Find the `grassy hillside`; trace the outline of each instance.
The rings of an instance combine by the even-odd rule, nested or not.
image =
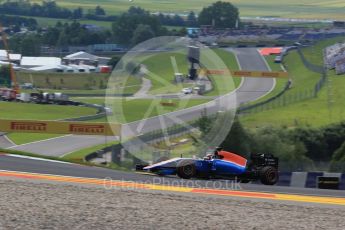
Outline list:
[[[210,78],[214,83],[215,90],[214,90],[206,95],[220,95],[225,93],[232,89],[236,88],[240,85],[242,78],[234,77],[229,80],[229,76],[225,75],[211,75]],[[224,63],[228,69],[233,70],[239,70],[239,67],[236,59],[234,54],[228,51],[227,51],[220,49],[215,49],[213,50]],[[228,84],[223,84],[226,83]]]
[[[319,93],[318,97],[292,104],[261,112],[243,116],[241,119],[246,126],[250,127],[254,127],[266,125],[282,126],[294,127],[302,125],[308,125],[317,127],[345,120],[345,94],[343,88],[345,84],[345,80],[344,76],[338,76],[334,74],[334,71],[330,71],[328,75],[329,79],[328,82]],[[312,89],[318,80],[320,75],[309,71],[305,68],[296,52],[291,52],[285,59],[289,71],[293,78],[293,87],[288,91],[286,95],[291,98],[298,96],[304,90]],[[303,50],[308,58],[312,57],[312,61],[317,64],[321,63],[323,47],[334,43],[334,39],[330,41],[324,41],[319,43],[312,48],[307,48]]]
[[[174,78],[174,69],[172,63],[171,58],[175,58],[178,70],[178,72],[183,73],[188,73],[188,62],[186,58],[186,53],[158,53],[160,54],[153,55],[142,62],[147,68],[151,72],[145,76],[151,80],[152,86],[150,93],[152,94],[173,93],[180,92],[183,88],[189,86],[185,84],[173,84]]]
[[[250,102],[247,104],[246,105],[256,104],[257,103],[265,101],[270,98],[275,96],[281,92],[285,87],[287,83],[288,79],[289,78],[276,78],[275,81],[276,81],[274,89],[269,93],[262,97],[254,101]],[[271,71],[279,71],[277,72],[283,71],[282,65],[279,63],[274,63],[275,55],[271,55],[269,56],[265,56],[266,61]]]
[[[345,37],[338,37],[330,39],[329,39],[319,42],[315,47],[313,46],[305,48],[304,48],[303,52],[305,56],[310,62],[315,64],[318,65],[323,65],[323,48],[334,44],[338,42],[345,42]]]
[[[105,89],[107,88],[107,84],[111,74],[81,74],[59,73],[21,72],[17,72],[17,76],[19,84],[28,83],[33,83],[37,88],[50,89],[53,91],[57,91],[65,93],[78,94],[105,94]],[[140,87],[141,83],[140,78],[133,77],[129,77],[126,82],[118,82],[117,86],[124,87],[124,93],[132,94],[138,91]]]
[[[0,118],[5,119],[28,119],[49,120],[53,120],[69,118],[77,117],[95,114],[96,110],[92,108],[81,107],[71,106],[47,105],[43,105],[22,103],[18,103],[0,102]]]
[[[96,110],[91,108],[70,106],[46,105],[38,105],[34,104],[18,103],[0,102],[0,118],[5,119],[16,119],[49,120],[56,120],[61,119],[72,118],[89,115],[92,115],[96,113]],[[16,133],[12,133],[7,136],[15,143],[18,144],[22,144],[34,141],[51,138],[59,136],[55,134],[32,134]]]
[[[190,66],[186,58],[186,53],[181,51],[181,53],[160,53],[150,56],[143,61],[139,61],[146,66],[149,71],[149,73],[145,76],[152,81],[152,87],[149,93],[154,94],[173,93],[180,92],[183,88],[193,86],[187,83],[179,84],[174,84],[174,74],[175,70],[172,63],[172,58],[176,60],[177,71],[186,75]],[[201,50],[201,58],[200,56],[201,63],[211,69],[213,65],[217,67],[217,64],[213,64],[214,60],[209,60],[209,56],[216,55],[225,63],[220,66],[225,64],[224,68],[235,69],[239,69],[235,58],[232,53],[219,49],[215,49],[213,50]],[[241,80],[239,78],[231,80],[230,76],[214,75],[210,77],[213,83],[213,90],[206,95],[217,95],[226,93],[232,91],[237,86],[238,86]]]
[[[119,106],[123,109],[123,114],[118,110],[114,111],[115,116],[122,118],[124,114],[125,120],[120,121],[124,123],[135,121],[158,115],[167,113],[183,109],[190,107],[208,102],[210,100],[204,99],[178,100],[179,99],[162,99],[164,100],[156,99],[114,99],[114,107]],[[104,104],[104,99],[99,98],[95,99],[89,98],[77,98],[74,100],[91,103],[100,104]],[[161,105],[161,102],[170,103],[174,103],[174,106],[165,106]],[[151,106],[152,112],[148,112]]]
[[[322,18],[326,19],[331,18],[343,19],[343,10],[345,6],[345,2],[341,0],[309,0],[299,1],[297,0],[285,1],[267,0],[263,1],[241,0],[224,0],[232,3],[239,8],[242,16],[268,16],[281,17],[304,18]],[[118,14],[127,10],[131,6],[139,6],[154,12],[177,12],[186,14],[191,10],[198,12],[204,7],[212,4],[216,0],[189,0],[178,5],[179,1],[175,0],[168,1],[164,0],[135,0],[131,2],[127,0],[101,0],[97,1],[87,0],[55,0],[59,5],[70,8],[76,8],[81,6],[85,9],[94,9],[96,5],[100,5],[106,10],[107,14]],[[41,0],[31,0],[31,2],[41,3]]]

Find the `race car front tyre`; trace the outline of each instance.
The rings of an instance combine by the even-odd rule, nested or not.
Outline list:
[[[277,183],[279,178],[279,176],[278,172],[276,168],[271,166],[265,166],[267,167],[263,167],[260,171],[260,179],[262,183],[262,184],[269,185],[273,185]]]
[[[194,161],[190,160],[181,160],[177,165],[177,175],[181,178],[185,179],[189,179],[195,176],[196,174],[196,169]]]

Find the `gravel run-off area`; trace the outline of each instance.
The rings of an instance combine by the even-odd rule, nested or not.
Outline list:
[[[31,180],[22,180],[7,178],[0,178],[0,229],[112,229],[247,229],[341,229],[345,229],[345,207],[315,204],[309,204],[252,199],[216,196],[197,195],[193,194],[112,188],[107,190],[101,186],[78,185],[55,182],[39,182]]]

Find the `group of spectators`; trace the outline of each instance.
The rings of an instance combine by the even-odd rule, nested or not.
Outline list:
[[[304,41],[315,41],[323,39],[330,38],[342,35],[345,35],[345,28],[339,28],[317,29],[305,28],[283,27],[264,27],[258,28],[254,28],[238,29],[226,29],[220,30],[208,28],[204,30],[202,29],[200,30],[199,39],[202,41],[213,40],[214,43],[218,40],[234,42],[243,41]]]
[[[328,47],[324,50],[324,62],[327,68],[330,69],[335,69],[337,75],[338,74],[345,74],[345,43],[338,43]]]

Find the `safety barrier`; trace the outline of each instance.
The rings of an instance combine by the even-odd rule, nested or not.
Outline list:
[[[215,70],[205,69],[201,71],[205,71],[207,74],[214,75],[228,75],[234,77],[247,77],[266,78],[288,78],[289,76],[287,72],[281,72],[283,71],[278,72],[266,71],[247,71],[239,70],[235,71],[227,70]]]
[[[32,133],[41,133],[64,134],[87,135],[104,135],[106,136],[121,135],[121,124],[98,123],[82,122],[60,121],[48,121],[26,120],[6,120],[2,119],[0,122],[0,132],[9,132]]]
[[[304,55],[300,48],[301,47],[297,47],[297,51],[305,67],[311,71],[320,74],[320,78],[318,82],[313,87],[302,90],[298,92],[294,92],[293,94],[284,94],[290,89],[292,82],[288,81],[283,90],[276,95],[264,101],[260,102],[250,105],[241,106],[238,110],[239,113],[246,114],[260,112],[283,106],[308,99],[315,98],[326,82],[327,78],[327,72],[323,66],[314,65],[307,60]]]
[[[280,172],[279,177],[280,175],[279,182],[276,184],[279,186],[289,186],[293,187],[310,188],[317,188],[318,186],[318,178],[321,177],[326,177],[339,178],[339,190],[345,190],[345,173],[338,173],[316,172]]]

